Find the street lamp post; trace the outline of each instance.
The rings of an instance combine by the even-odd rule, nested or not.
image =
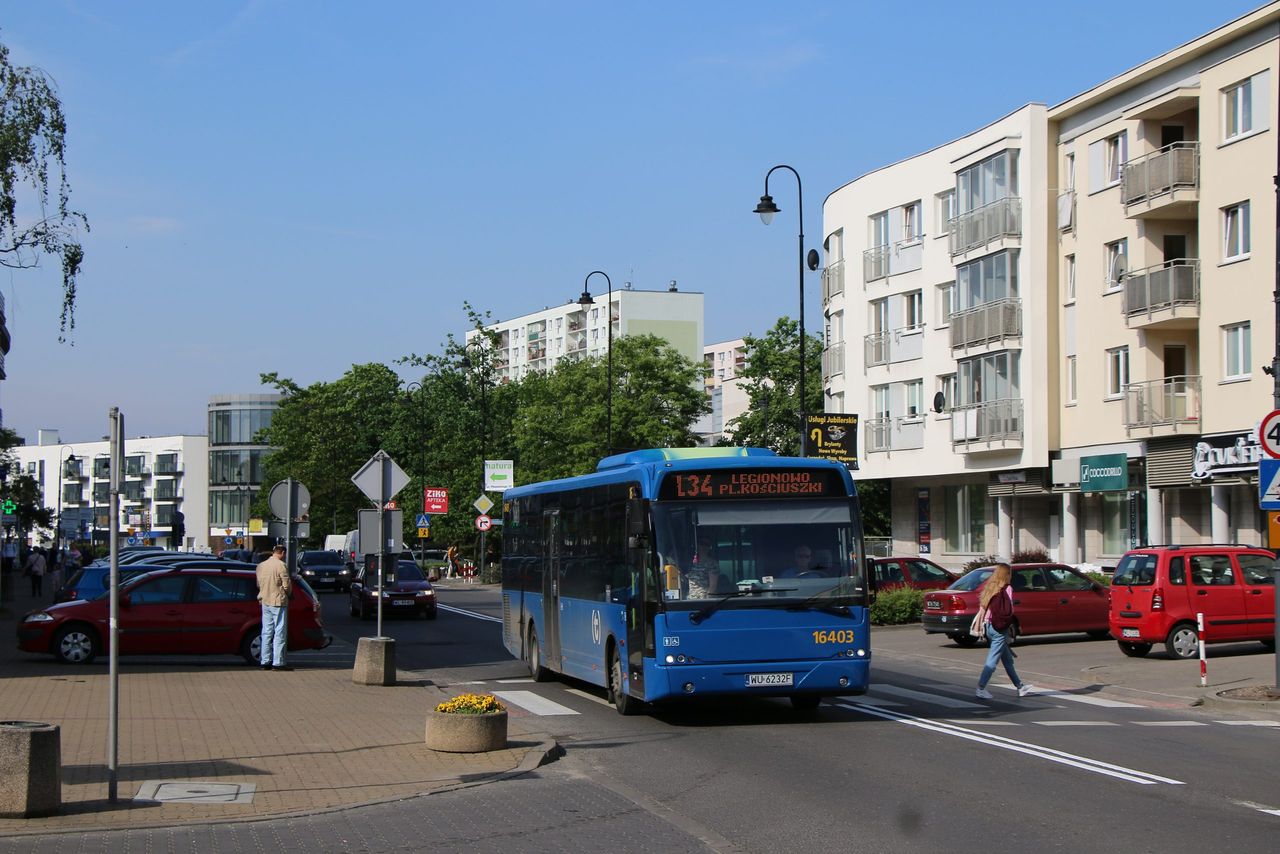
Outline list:
[[[606,280],[608,293],[606,302],[607,346],[607,372],[606,389],[607,411],[607,431],[606,456],[613,454],[612,435],[612,308],[612,287],[610,277],[602,271],[596,270],[588,274],[584,279],[584,290],[578,301],[579,305],[584,307],[595,303],[587,286],[588,280],[594,275],[602,275]]]
[[[760,215],[762,222],[766,225],[770,224],[774,215],[780,211],[769,192],[769,178],[777,169],[786,169],[794,175],[797,182],[799,229],[798,245],[799,299],[799,436],[799,456],[805,457],[804,435],[806,414],[805,385],[805,344],[804,272],[805,256],[803,226],[803,207],[802,184],[798,172],[788,165],[780,164],[770,169],[765,178],[765,190],[754,212]]]
[[[481,412],[480,457],[481,466],[479,488],[480,494],[485,494],[485,480],[484,473],[487,454],[487,392],[488,354],[479,353],[474,363],[464,352],[461,364],[466,371],[475,368],[480,391]],[[479,552],[477,556],[477,562],[482,574],[486,565],[486,532],[481,531],[479,537]],[[485,346],[478,341],[478,346]]]
[[[59,550],[62,530],[63,498],[62,490],[64,469],[68,463],[76,462],[77,458],[74,453],[74,449],[70,446],[62,446],[59,452],[56,525],[54,534],[53,557],[56,561]],[[71,454],[63,459],[62,453],[66,450],[72,450]]]
[[[422,464],[421,468],[422,490],[420,496],[423,500],[422,513],[426,511],[425,498],[425,491],[427,484],[427,420],[425,416],[426,408],[424,399],[423,412],[419,419],[419,424],[421,433],[420,440],[422,444]],[[412,404],[412,395],[416,392],[423,392],[423,384],[417,380],[407,384],[405,388],[406,398],[406,403]],[[420,549],[425,555],[425,543],[420,543]]]

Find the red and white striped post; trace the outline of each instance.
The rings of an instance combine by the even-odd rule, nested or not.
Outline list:
[[[1197,613],[1198,645],[1200,664],[1200,687],[1207,687],[1207,673],[1206,650],[1204,635],[1204,617],[1203,613]]]

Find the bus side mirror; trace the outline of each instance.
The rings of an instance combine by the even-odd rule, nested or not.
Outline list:
[[[626,512],[626,532],[630,541],[630,537],[644,537],[648,531],[648,502],[641,498],[627,499]]]

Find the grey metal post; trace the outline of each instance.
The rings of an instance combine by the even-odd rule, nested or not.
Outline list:
[[[118,686],[119,680],[118,659],[119,593],[119,496],[123,473],[123,417],[116,406],[109,410],[110,429],[109,504],[109,548],[110,560],[109,583],[109,694],[108,725],[108,796],[111,803],[117,802],[118,790],[118,723],[119,701]]]
[[[1273,293],[1274,309],[1274,348],[1270,371],[1273,381],[1273,409],[1280,409],[1280,207],[1277,207],[1275,244],[1276,256],[1275,285]],[[1278,619],[1274,622],[1273,655],[1275,659],[1275,684],[1272,689],[1273,696],[1280,696],[1280,563],[1274,569],[1276,615]],[[1277,205],[1280,205],[1280,138],[1277,138],[1277,170],[1273,180],[1276,190]],[[1277,91],[1277,104],[1280,105],[1280,87]]]
[[[286,563],[291,588],[289,596],[284,604],[283,625],[286,641],[284,649],[286,665],[287,661],[288,616],[290,608],[290,601],[293,595],[292,589],[293,579],[296,573],[296,550],[294,543],[296,532],[294,518],[296,514],[297,500],[297,482],[290,476],[287,480],[286,544]],[[269,653],[274,663],[274,655],[273,651]]]
[[[388,554],[387,549],[387,531],[388,513],[387,506],[391,499],[389,492],[392,478],[391,457],[380,451],[381,456],[380,461],[381,471],[379,512],[378,581],[377,633],[378,638],[383,637],[383,594]]]

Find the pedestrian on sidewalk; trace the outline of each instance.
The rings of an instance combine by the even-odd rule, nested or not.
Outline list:
[[[287,615],[291,584],[287,566],[284,561],[286,549],[284,545],[276,545],[269,557],[257,566],[258,598],[261,604],[260,664],[263,670],[290,670],[285,661],[287,638]]]
[[[23,570],[31,579],[31,596],[43,597],[43,578],[47,569],[47,563],[42,549],[38,547],[32,550],[28,556]]]
[[[457,545],[450,545],[446,552],[447,570],[447,578],[454,578],[460,576],[458,553]]]
[[[1011,587],[1012,569],[1008,563],[997,563],[981,589],[979,600],[980,611],[985,611],[985,632],[990,644],[988,655],[979,679],[976,696],[981,699],[993,699],[986,687],[998,664],[1002,664],[1011,681],[1017,688],[1019,696],[1026,696],[1034,690],[1034,686],[1024,682],[1019,678],[1014,665],[1014,654],[1011,647],[1014,614],[1013,595]]]

